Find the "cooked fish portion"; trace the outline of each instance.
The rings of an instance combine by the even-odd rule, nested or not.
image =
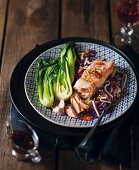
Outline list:
[[[77,114],[78,114],[83,111],[85,110],[81,107],[80,103],[80,99],[78,95],[77,94],[73,94],[70,99],[70,101]]]
[[[90,106],[85,103],[81,98],[79,95],[80,94],[75,93],[71,96],[70,101],[73,107],[77,114],[81,113],[82,112],[86,109],[89,109]]]
[[[77,114],[72,106],[68,105],[65,107],[65,112],[68,116],[77,118],[78,117]]]
[[[96,88],[95,84],[94,84],[90,82],[85,80],[86,79],[81,78],[77,80],[73,88],[78,92],[80,93],[80,94],[84,99],[89,98],[95,93]]]
[[[110,74],[113,72],[115,64],[114,65],[114,61],[108,61],[94,60],[90,65],[83,73],[81,77],[76,82],[73,88],[81,95],[84,99],[92,97],[96,92],[104,83]]]

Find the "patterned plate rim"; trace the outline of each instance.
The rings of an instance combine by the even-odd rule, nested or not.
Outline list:
[[[26,86],[26,78],[31,67],[32,67],[33,63],[37,61],[38,59],[39,58],[46,52],[57,46],[65,44],[66,43],[60,43],[62,44],[57,44],[54,46],[41,53],[38,57],[33,60],[33,62],[32,62],[27,70],[26,74],[25,75],[24,84],[24,88],[26,96],[28,100],[31,105],[37,112],[38,113],[44,118],[49,121],[55,124],[66,127],[81,128],[89,128],[93,126],[95,125],[84,126],[74,125],[70,125],[62,124],[58,122],[56,122],[48,118],[37,110],[36,108],[30,100],[30,99],[27,93]],[[120,57],[121,57],[128,63],[132,70],[135,76],[134,79],[135,77],[136,82],[136,86],[137,88],[137,78],[135,73],[130,63],[128,62],[130,61],[125,60],[127,59],[123,57],[123,54],[125,57],[125,54],[124,54],[120,51],[120,53],[119,53],[115,50],[106,45],[97,43],[95,42],[90,42],[84,41],[86,42],[80,41],[75,41],[75,43],[86,43],[95,44],[109,49],[110,50],[111,50],[120,55]],[[136,98],[137,94],[137,89],[136,89],[136,93],[134,98],[130,105],[127,108],[122,114],[117,116],[113,119],[107,122],[101,122],[100,125],[108,124],[108,123],[112,122],[120,117],[130,109],[130,108],[133,104]],[[94,125],[97,120],[98,119],[96,119],[92,121],[94,122]]]

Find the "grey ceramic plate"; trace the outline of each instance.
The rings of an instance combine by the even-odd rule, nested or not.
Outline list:
[[[99,59],[114,60],[118,68],[124,73],[126,73],[128,77],[126,85],[124,89],[123,95],[120,101],[115,105],[111,114],[108,114],[102,119],[101,124],[106,124],[118,118],[124,114],[125,114],[128,109],[130,108],[134,101],[136,97],[137,93],[137,80],[134,72],[132,68],[125,58],[119,53],[112,49],[106,46],[95,43],[77,42],[76,41],[76,45],[78,52],[83,51],[87,49],[92,49],[96,51],[97,52],[97,56]],[[52,110],[46,107],[45,107],[40,104],[37,91],[37,87],[35,79],[35,75],[37,67],[37,61],[40,59],[48,57],[58,57],[62,48],[63,48],[64,44],[60,44],[60,45],[55,46],[44,52],[36,58],[30,66],[26,74],[24,84],[25,92],[28,100],[34,109],[42,116],[49,121],[54,123],[60,125],[68,127],[73,127],[82,128],[95,126],[94,125],[97,119],[95,119],[91,121],[85,121],[67,116],[61,116],[61,115],[51,111]]]

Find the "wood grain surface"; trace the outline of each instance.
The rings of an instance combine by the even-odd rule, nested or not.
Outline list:
[[[4,37],[5,33],[6,20],[7,12],[8,4],[8,0],[4,0],[6,1],[0,1],[0,66],[1,64],[2,59],[3,47],[4,38],[5,36]]]
[[[43,161],[39,164],[35,165],[31,163],[26,163],[20,162],[11,156],[11,148],[9,144],[9,140],[7,138],[5,127],[5,123],[8,115],[9,115],[11,100],[10,101],[9,89],[10,77],[13,70],[15,66],[22,57],[28,52],[32,49],[35,48],[36,44],[40,44],[58,38],[58,32],[59,10],[59,2],[55,0],[23,0],[25,1],[19,0],[10,0],[9,3],[7,22],[7,26],[6,30],[4,46],[2,59],[1,70],[1,80],[0,84],[1,92],[0,90],[1,95],[0,102],[0,170],[9,170],[22,169],[26,170],[37,169],[54,169],[54,157],[53,153],[47,154],[47,150],[42,149],[42,154],[48,156],[43,157]]]
[[[66,1],[62,1],[62,14],[61,18],[62,18],[61,36],[64,37],[73,36],[88,37],[97,39],[109,42],[109,34],[108,19],[108,15],[107,6],[108,4],[106,0],[101,0],[101,3],[96,3],[99,1],[95,0],[85,0],[87,1],[81,0],[75,0],[77,1],[71,0],[64,0]]]
[[[5,21],[6,17],[7,7],[7,0],[3,1],[0,1],[0,48],[2,44],[2,43],[4,28]]]
[[[114,35],[119,31],[121,24],[116,18],[114,14],[114,0],[40,0],[0,0],[0,41],[1,55],[0,62],[1,66],[0,81],[0,170],[45,170],[43,169],[52,170],[70,170],[74,169],[85,170],[129,170],[129,169],[109,160],[96,161],[93,165],[85,165],[80,162],[75,151],[72,150],[60,149],[56,152],[43,146],[38,147],[43,160],[38,164],[34,164],[30,162],[24,162],[16,160],[15,158],[11,156],[11,150],[10,141],[7,136],[5,122],[9,119],[9,115],[11,106],[11,102],[9,88],[11,74],[18,62],[23,58],[26,53],[35,48],[36,44],[41,44],[58,38],[75,36],[82,37],[89,37],[112,43],[114,43]],[[133,134],[136,152],[135,153],[133,165],[133,170],[138,170],[139,154],[139,137],[138,128],[134,127]],[[139,32],[139,26],[135,26],[136,32]],[[137,49],[139,48],[137,44],[132,45]]]

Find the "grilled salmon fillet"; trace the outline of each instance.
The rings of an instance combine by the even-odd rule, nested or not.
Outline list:
[[[110,61],[94,60],[90,65],[83,73],[81,77],[76,81],[74,87],[73,87],[84,99],[89,98],[91,98],[96,92],[104,83],[110,74],[113,72],[115,64],[114,65],[114,61]]]
[[[71,96],[70,101],[73,107],[77,114],[81,113],[82,112],[86,109],[89,109],[90,106],[85,103],[84,100],[82,100],[78,93],[75,93]]]
[[[65,112],[68,116],[72,117],[77,118],[78,116],[76,112],[72,106],[68,105],[65,107]]]

